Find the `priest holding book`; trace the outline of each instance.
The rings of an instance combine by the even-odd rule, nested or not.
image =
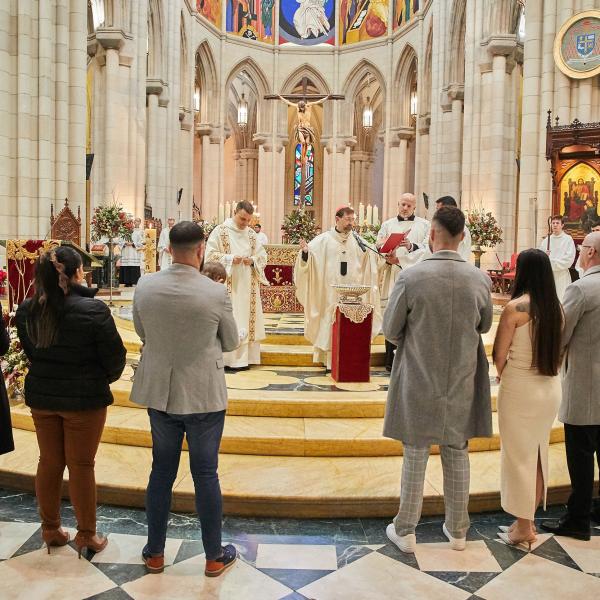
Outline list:
[[[379,333],[382,320],[378,282],[377,256],[365,247],[361,247],[353,233],[353,228],[355,215],[352,207],[344,205],[338,208],[335,214],[335,227],[319,235],[309,243],[304,240],[300,240],[300,250],[294,267],[294,280],[298,301],[304,306],[304,336],[314,345],[314,361],[324,363],[327,369],[331,369],[332,328],[338,298],[337,293],[331,284],[354,284],[367,285],[371,288],[364,298],[365,302],[373,305],[372,331],[371,340]]]
[[[403,193],[398,202],[398,215],[382,223],[376,242],[378,249],[383,249],[387,259],[380,270],[382,310],[386,305],[396,280],[401,269],[409,268],[422,260],[428,250],[428,245],[430,226],[429,221],[415,215],[416,199],[414,195],[409,193]],[[395,349],[394,345],[386,340],[386,370],[391,371]],[[402,234],[402,236],[392,236],[392,234]]]

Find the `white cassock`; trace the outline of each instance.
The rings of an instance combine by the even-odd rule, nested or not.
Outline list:
[[[121,267],[131,267],[144,266],[143,258],[143,254],[140,250],[144,247],[145,235],[144,231],[140,228],[137,228],[132,231],[132,237],[131,242],[121,242]]]
[[[159,254],[159,266],[161,271],[171,266],[172,262],[172,257],[169,251],[167,250],[170,244],[169,239],[169,235],[171,228],[167,227],[162,229],[157,246],[157,250]]]
[[[294,280],[298,301],[304,306],[304,336],[314,345],[314,361],[324,363],[329,369],[331,365],[331,335],[338,295],[331,285],[343,283],[368,285],[370,290],[363,298],[364,302],[374,305],[373,314],[372,339],[380,332],[382,319],[378,283],[377,257],[373,252],[361,250],[352,234],[339,233],[333,228],[313,239],[308,245],[308,257],[306,262],[302,260],[302,251],[298,255],[294,269]],[[341,275],[341,262],[347,262],[346,275]]]
[[[260,243],[264,246],[268,244],[268,239],[265,233],[261,231],[257,234],[257,238]]]
[[[564,232],[558,235],[550,234],[550,260],[555,281],[558,298],[562,302],[565,290],[571,282],[571,278],[569,270],[575,260],[576,252],[575,244],[572,237]],[[542,251],[546,252],[548,248],[548,235],[542,241],[538,247]]]
[[[260,341],[266,338],[260,290],[260,283],[268,285],[264,272],[267,261],[266,251],[251,228],[239,229],[232,218],[228,218],[211,232],[206,246],[205,261],[218,261],[225,267],[227,274],[227,286],[231,299],[234,317],[240,333],[240,346],[236,351],[224,353],[224,362],[226,366],[235,368],[244,367],[250,364],[260,364]],[[234,256],[251,257],[254,265],[233,264]]]
[[[410,252],[404,247],[397,248],[395,254],[399,261],[399,265],[403,269],[413,266],[422,260],[429,251],[428,241],[429,243],[430,221],[414,215],[414,220],[405,219],[401,220],[396,216],[383,222],[377,237],[377,247],[381,246],[391,233],[405,233],[409,231],[407,239],[415,245],[415,249]],[[382,305],[385,306],[400,271],[399,267],[380,261],[380,284]]]

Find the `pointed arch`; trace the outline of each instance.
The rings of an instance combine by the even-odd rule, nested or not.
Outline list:
[[[304,63],[289,74],[281,87],[281,94],[287,94],[292,93],[294,89],[302,80],[304,76],[311,81],[319,93],[324,94],[328,94],[332,93],[329,85],[326,80],[318,70],[308,63]]]
[[[184,15],[183,10],[180,15],[180,82],[180,96],[179,105],[185,108],[189,108],[191,97],[191,91],[189,73],[188,54],[189,48]]]
[[[150,0],[148,10],[148,46],[147,69],[147,74],[150,78],[167,80],[165,71],[166,61],[164,53],[167,45],[165,39],[165,22],[164,13],[161,0]]]
[[[195,54],[195,86],[199,89],[200,97],[199,121],[203,123],[217,123],[219,118],[218,107],[219,90],[218,81],[218,73],[213,53],[209,43],[205,39],[198,47]]]
[[[465,75],[465,47],[466,25],[466,0],[454,0],[451,19],[449,27],[448,44],[446,55],[445,76],[445,85],[449,86],[450,84],[464,85]]]
[[[417,75],[418,73],[418,62],[417,55],[412,45],[406,44],[401,54],[396,67],[394,79],[392,103],[393,101],[394,111],[392,117],[392,127],[406,127],[411,126],[410,101],[411,91],[415,85],[418,85]]]
[[[433,22],[430,26],[425,49],[423,65],[423,80],[420,86],[420,102],[419,113],[425,115],[431,113],[432,72],[432,60],[433,38]]]
[[[244,72],[255,87],[254,92],[256,96],[256,132],[261,133],[263,129],[266,131],[270,129],[271,107],[271,102],[264,99],[264,96],[270,93],[270,85],[268,80],[260,66],[251,58],[247,57],[236,64],[231,70],[227,78],[225,87],[224,100],[226,104],[224,114],[227,114],[228,109],[227,104],[229,100],[229,90],[236,77]]]

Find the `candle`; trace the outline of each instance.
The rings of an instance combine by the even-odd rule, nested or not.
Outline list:
[[[224,207],[222,203],[219,203],[218,208],[218,223],[223,223],[225,219],[225,216]]]
[[[366,209],[366,220],[368,225],[371,225],[372,223],[373,213],[373,209],[372,205],[369,204]]]
[[[373,225],[379,225],[379,221],[378,208],[379,207],[375,206],[373,208]]]
[[[358,214],[358,222],[359,226],[362,226],[364,217],[363,218],[364,208],[362,203],[363,202],[359,203]]]
[[[225,205],[225,216],[227,217],[231,217],[231,204],[228,202],[226,202]]]

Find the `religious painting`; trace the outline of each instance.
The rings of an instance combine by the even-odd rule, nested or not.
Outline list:
[[[401,27],[410,21],[414,15],[419,10],[420,0],[391,0],[394,2],[393,7],[393,31]]]
[[[279,15],[279,35],[281,44],[292,43],[302,45],[335,44],[335,0],[280,0]]]
[[[196,8],[199,14],[204,17],[220,29],[221,25],[221,0],[196,0]]]
[[[564,216],[567,229],[588,233],[594,225],[600,223],[599,201],[600,177],[597,171],[592,167],[584,162],[580,162],[567,171],[563,177],[560,186],[560,214]]]
[[[600,10],[588,10],[575,15],[564,24],[555,40],[554,55],[558,67],[569,77],[580,79],[592,77],[600,73]]]
[[[389,8],[389,0],[340,0],[340,44],[349,44],[377,38],[387,34]]]
[[[226,30],[247,39],[263,41],[269,43],[274,43],[274,14],[275,0],[227,0],[226,9]]]
[[[306,150],[305,178],[305,205],[313,206],[314,177],[314,151],[313,146],[309,144]],[[297,144],[295,150],[294,173],[294,206],[300,206],[302,177],[302,149],[301,144]]]

